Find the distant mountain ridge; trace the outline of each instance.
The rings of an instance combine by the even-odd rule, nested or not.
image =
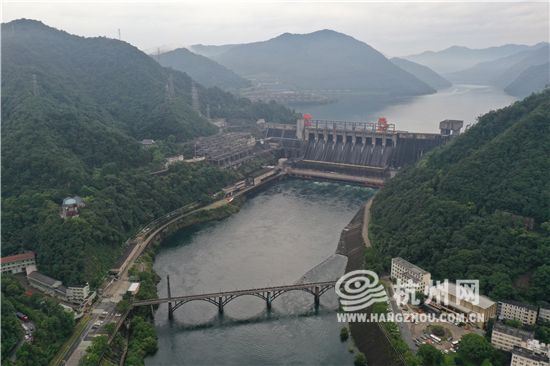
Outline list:
[[[472,67],[453,73],[446,75],[451,81],[461,83],[493,85],[504,88],[516,78],[525,70],[531,66],[543,64],[549,61],[549,54],[550,50],[548,42],[547,44],[538,44],[535,48],[531,48],[513,54],[508,56],[476,64]]]
[[[509,94],[519,98],[523,98],[534,92],[538,92],[546,88],[550,85],[550,63],[546,63],[544,64],[530,67],[525,70],[512,82],[504,90]]]
[[[295,34],[285,33],[266,41],[235,45],[219,46],[193,46],[192,49],[197,52],[207,52],[213,59],[247,79],[283,87],[305,90],[331,91],[338,90],[352,90],[394,96],[408,96],[435,93],[434,89],[414,76],[396,66],[380,53],[367,44],[344,34],[329,30],[322,30],[307,34]]]
[[[390,59],[391,62],[402,69],[410,73],[433,88],[437,90],[446,88],[451,86],[452,83],[428,67],[405,59],[395,57]]]
[[[462,46],[452,46],[440,51],[426,51],[420,54],[405,56],[403,58],[427,66],[438,73],[443,75],[454,72],[466,69],[479,63],[494,60],[512,55],[516,53],[537,47],[537,45],[530,46],[524,45],[509,44],[500,46],[477,49],[474,49]]]
[[[186,73],[199,83],[207,87],[219,87],[223,89],[232,90],[247,87],[251,85],[250,81],[243,78],[232,71],[209,58],[192,52],[185,48],[180,48],[157,55],[151,56],[163,66],[172,68]]]

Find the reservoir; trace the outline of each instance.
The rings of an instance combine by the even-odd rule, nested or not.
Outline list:
[[[291,284],[297,282],[309,271],[333,255],[338,244],[340,233],[375,190],[367,188],[331,183],[320,183],[311,181],[287,180],[269,188],[248,200],[237,213],[222,221],[182,231],[164,243],[155,261],[154,270],[163,278],[158,287],[159,296],[166,296],[166,275],[169,274],[173,296]],[[160,307],[154,316],[159,342],[159,352],[146,360],[146,365],[204,365],[313,364],[318,365],[353,364],[353,355],[348,350],[351,343],[340,343],[339,334],[342,325],[336,321],[337,300],[333,293],[322,295],[320,308],[316,313],[311,295],[296,291],[283,295],[274,301],[272,311],[268,312],[264,301],[255,297],[240,297],[225,306],[224,315],[219,315],[215,306],[206,302],[187,303],[174,312],[174,321],[168,321],[166,305]],[[324,263],[321,271],[312,271],[308,276],[309,281],[336,279],[343,273],[343,264],[329,261]]]
[[[362,95],[347,95],[333,96],[339,100],[335,103],[325,105],[293,106],[298,111],[311,113],[315,119],[328,119],[358,121],[374,121],[379,117],[386,117],[390,123],[395,123],[396,129],[414,132],[439,132],[438,123],[445,119],[456,119],[464,121],[464,126],[475,122],[478,116],[513,103],[516,99],[497,88],[491,86],[473,85],[453,85],[434,94],[408,98],[403,99],[390,105],[385,101],[379,98]]]

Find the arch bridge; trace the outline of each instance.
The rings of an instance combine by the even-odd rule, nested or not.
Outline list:
[[[237,298],[243,296],[255,296],[265,301],[268,309],[271,309],[272,302],[283,294],[292,291],[301,291],[309,293],[314,296],[314,303],[317,308],[319,305],[319,298],[335,286],[336,281],[319,282],[258,288],[203,294],[171,297],[171,294],[169,277],[167,277],[168,291],[168,297],[164,298],[135,301],[131,305],[135,307],[140,306],[146,306],[167,303],[169,311],[168,313],[169,319],[173,319],[173,312],[188,302],[195,301],[204,301],[212,304],[218,307],[218,311],[222,314],[225,305]]]

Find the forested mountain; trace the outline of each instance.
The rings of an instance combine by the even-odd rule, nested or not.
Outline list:
[[[394,57],[389,60],[397,66],[413,75],[431,87],[437,90],[446,88],[451,86],[453,84],[447,80],[428,67],[405,59]]]
[[[160,139],[173,143],[216,132],[216,128],[191,107],[191,90],[193,82],[186,74],[164,68],[148,56],[125,42],[104,38],[85,38],[72,35],[32,20],[18,20],[2,25],[2,256],[24,250],[36,250],[39,270],[70,284],[90,281],[94,286],[122,252],[122,244],[133,230],[164,213],[199,199],[205,199],[231,180],[233,175],[204,164],[177,166],[163,176],[152,176],[148,165],[160,151],[143,149],[137,140],[144,138]],[[215,88],[207,89],[196,83],[200,111],[205,114],[208,105],[212,116],[247,120],[253,123],[259,118],[287,122],[296,118],[293,112],[277,104],[254,103]],[[86,204],[79,218],[64,221],[59,215],[61,200],[70,195],[82,196]]]
[[[447,145],[435,150],[416,165],[398,174],[377,194],[373,203],[370,233],[376,248],[389,264],[389,257],[400,256],[430,271],[436,279],[481,279],[482,292],[496,299],[521,299],[536,301],[550,300],[550,92],[548,90],[502,109],[481,116],[478,123]]]
[[[207,57],[194,53],[184,48],[180,48],[153,56],[161,65],[175,69],[186,73],[192,78],[204,86],[209,87],[219,87],[228,90],[233,90],[250,86],[250,82],[236,74],[232,71]]]
[[[548,63],[550,58],[550,51],[548,43],[536,45],[536,48],[519,52],[506,57],[477,64],[472,67],[447,75],[450,80],[457,83],[488,85],[492,85],[504,88],[512,82],[524,71],[530,67]]]
[[[394,65],[379,52],[365,43],[344,34],[329,30],[324,30],[306,34],[292,34],[286,33],[267,41],[236,45],[223,49],[222,52],[212,57],[218,62],[246,78],[297,89],[323,91],[346,90],[364,91],[376,94],[406,96],[433,93],[435,90],[405,71]]]
[[[532,66],[525,70],[511,83],[505,88],[506,93],[522,98],[527,96],[534,92],[539,92],[550,85],[550,63],[547,63],[536,66]]]
[[[461,46],[453,46],[440,51],[426,51],[420,54],[401,57],[411,61],[427,66],[438,73],[443,74],[451,73],[471,67],[479,63],[509,56],[522,51],[527,50],[533,46],[508,44],[501,46],[478,49],[473,49]]]

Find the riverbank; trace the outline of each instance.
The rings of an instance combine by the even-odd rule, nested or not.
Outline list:
[[[352,338],[358,350],[366,355],[369,366],[402,366],[403,364],[394,350],[392,346],[379,326],[375,323],[369,323],[351,322],[349,326]],[[372,197],[359,211],[341,233],[341,237],[338,246],[337,253],[344,255],[348,258],[346,269],[346,273],[352,271],[364,269],[365,262],[364,261],[366,245],[365,245],[363,229],[368,226],[368,220],[365,220],[368,214],[366,211],[372,201]]]

